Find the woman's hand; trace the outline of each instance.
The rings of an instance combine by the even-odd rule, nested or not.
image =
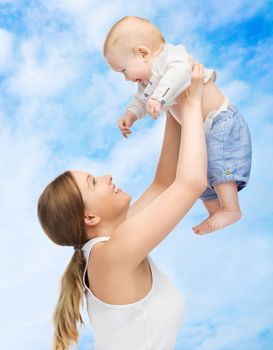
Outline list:
[[[183,92],[180,96],[177,97],[177,102],[182,104],[189,103],[197,103],[201,104],[202,99],[203,95],[203,91],[204,85],[203,81],[204,77],[204,69],[203,65],[195,61],[193,61],[192,72],[192,77],[191,84],[187,90]]]

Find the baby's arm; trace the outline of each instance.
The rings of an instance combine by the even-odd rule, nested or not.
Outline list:
[[[191,82],[192,66],[190,61],[190,57],[182,45],[177,45],[169,55],[167,62],[164,74],[154,92],[150,98],[159,101],[162,105],[166,104],[167,105],[174,103],[175,98],[189,87]]]
[[[126,111],[123,116],[119,119],[119,127],[122,134],[126,139],[131,132],[130,128],[136,120],[143,118],[146,113],[146,107],[145,103],[142,102],[138,96],[142,93],[143,88],[139,84],[138,89],[138,91],[131,102],[128,106]]]
[[[133,99],[130,103],[127,108],[127,112],[128,111],[132,113],[139,119],[143,118],[146,113],[146,105],[144,102],[143,103],[139,97],[142,93],[143,95],[144,88],[140,85],[142,84],[138,84],[138,90]]]

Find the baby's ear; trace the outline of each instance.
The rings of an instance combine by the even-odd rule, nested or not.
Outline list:
[[[140,56],[141,54],[141,57],[145,59],[149,58],[151,54],[151,50],[145,46],[141,46],[143,45],[139,46],[138,45],[137,52]]]

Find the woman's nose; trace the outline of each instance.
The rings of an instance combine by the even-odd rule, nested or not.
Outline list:
[[[112,181],[112,175],[108,174],[104,176],[107,183],[110,184]]]

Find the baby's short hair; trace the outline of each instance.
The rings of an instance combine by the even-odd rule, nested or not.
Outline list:
[[[121,19],[112,26],[106,37],[103,48],[103,53],[106,57],[110,49],[115,47],[119,44],[125,49],[133,49],[141,45],[148,47],[152,51],[159,49],[162,44],[165,43],[165,39],[160,31],[157,27],[147,20],[143,18],[134,16],[126,16]]]

